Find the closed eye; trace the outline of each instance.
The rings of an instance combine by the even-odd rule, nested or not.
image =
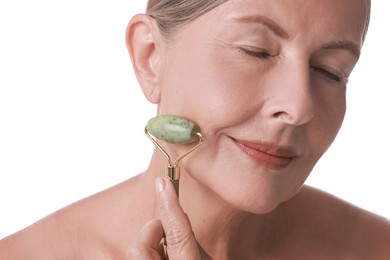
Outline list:
[[[337,83],[347,83],[348,79],[347,78],[342,76],[337,73],[331,72],[328,70],[321,67],[312,66],[311,69],[318,73],[324,77]]]
[[[239,48],[239,50],[250,56],[255,57],[261,59],[266,59],[272,57],[272,55],[265,51],[254,51],[243,48]]]

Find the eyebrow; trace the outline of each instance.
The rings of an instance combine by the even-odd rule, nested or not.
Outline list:
[[[251,16],[246,16],[234,18],[232,19],[235,21],[243,22],[248,23],[258,23],[265,26],[269,28],[273,33],[282,38],[289,38],[288,34],[282,27],[272,20],[271,19],[264,16],[258,15],[249,15]]]
[[[265,26],[269,28],[273,33],[282,38],[289,38],[289,34],[279,25],[271,19],[267,17],[259,15],[249,15],[251,16],[236,17],[232,19],[235,21],[249,23],[258,23]],[[344,49],[350,51],[358,59],[361,53],[359,45],[351,41],[347,40],[341,40],[339,41],[332,41],[320,46],[324,49]]]
[[[360,54],[360,50],[359,45],[351,41],[345,40],[341,40],[343,41],[336,41],[327,43],[323,45],[322,46],[323,49],[344,49],[349,51],[357,58],[359,58]]]

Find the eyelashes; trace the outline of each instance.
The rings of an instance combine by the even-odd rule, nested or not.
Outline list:
[[[340,84],[345,84],[348,82],[348,78],[343,76],[341,73],[335,72],[334,72],[330,69],[319,66],[311,66],[310,68],[313,72],[317,73],[321,76],[335,83]],[[266,60],[271,58],[275,56],[276,55],[271,54],[268,52],[263,50],[255,51],[240,47],[239,51],[251,57],[256,58],[262,60]]]
[[[339,73],[333,72],[329,69],[324,68],[316,66],[312,66],[311,69],[315,72],[319,74],[327,79],[339,84],[345,84],[348,82],[348,78],[343,76]]]
[[[239,48],[239,50],[247,55],[257,58],[262,59],[266,59],[274,56],[267,52],[262,50],[260,51],[255,51],[243,48]]]

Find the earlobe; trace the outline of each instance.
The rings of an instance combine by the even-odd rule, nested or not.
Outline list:
[[[140,84],[145,97],[152,103],[159,103],[160,98],[159,72],[160,64],[159,45],[161,40],[157,34],[154,19],[147,15],[143,14],[138,14],[131,19],[127,28],[126,35],[126,41],[135,74]]]

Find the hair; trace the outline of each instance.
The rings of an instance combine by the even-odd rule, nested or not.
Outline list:
[[[148,0],[146,11],[146,13],[152,17],[154,17],[156,21],[161,34],[165,39],[169,39],[178,29],[182,25],[192,20],[213,9],[223,3],[229,0]]]

